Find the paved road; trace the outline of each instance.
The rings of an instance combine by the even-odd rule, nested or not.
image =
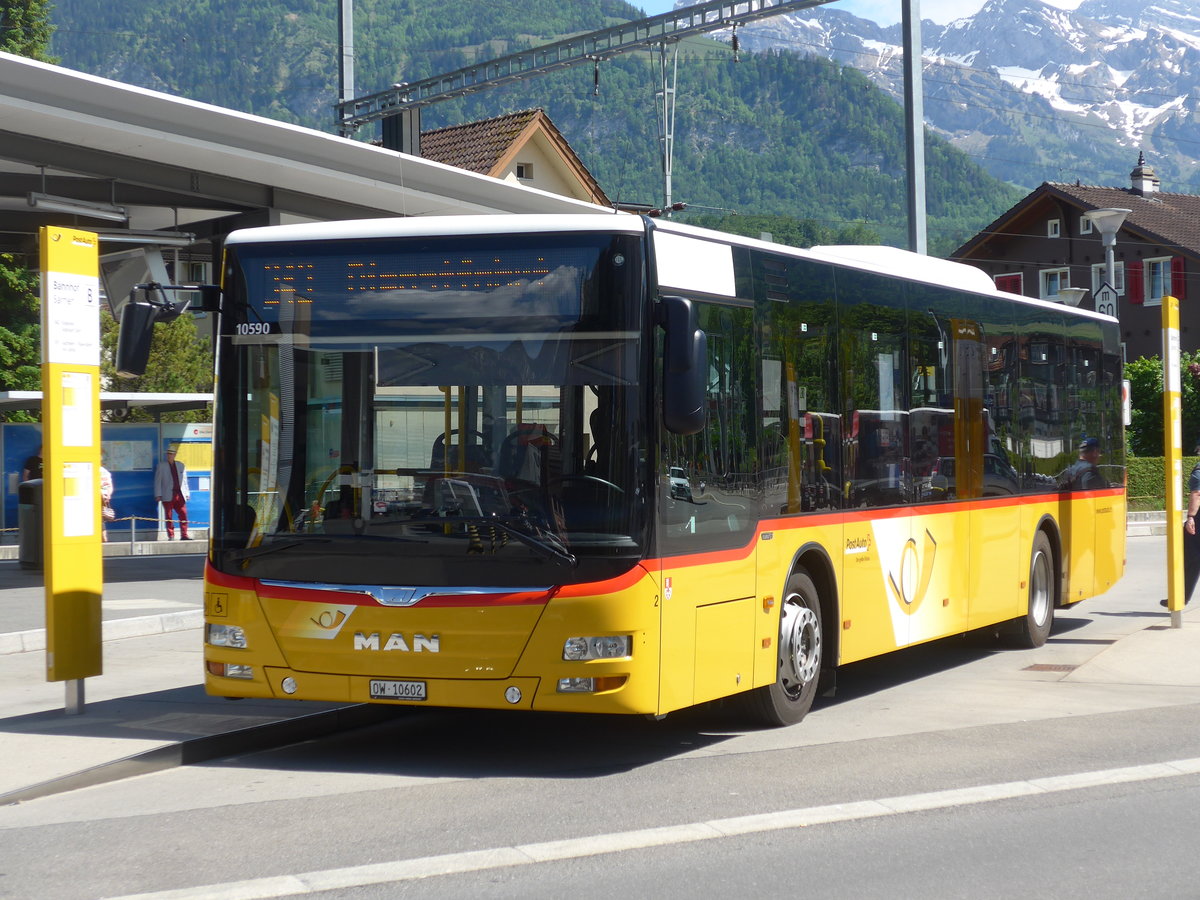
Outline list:
[[[175,900],[221,896],[420,897],[768,897],[790,892],[816,897],[1048,897],[1093,900],[1194,896],[1200,861],[1192,846],[1200,777],[1200,611],[1188,610],[1182,629],[1170,629],[1158,603],[1164,582],[1163,538],[1133,538],[1126,578],[1111,592],[1063,613],[1048,644],[1036,650],[1006,650],[977,636],[942,641],[845,668],[836,698],[823,698],[806,721],[790,729],[754,730],[710,707],[669,716],[663,720],[407,708],[383,724],[277,750],[174,770],[0,808],[0,896],[69,900],[181,889]]]

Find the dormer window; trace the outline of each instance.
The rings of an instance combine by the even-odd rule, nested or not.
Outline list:
[[[516,177],[520,180],[533,180],[533,165],[529,163],[516,163]]]
[[[1050,238],[1056,238],[1060,237],[1061,231],[1061,219],[1050,219],[1047,223],[1047,236]]]

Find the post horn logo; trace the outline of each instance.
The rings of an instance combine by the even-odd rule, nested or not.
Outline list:
[[[898,575],[894,572],[889,573],[887,583],[893,597],[900,609],[909,615],[914,614],[925,597],[933,574],[937,543],[930,532],[926,528],[923,553],[918,551],[916,538],[909,538],[901,553]]]
[[[310,621],[318,627],[327,630],[338,630],[347,617],[346,613],[339,609],[326,609],[318,616],[310,618]]]

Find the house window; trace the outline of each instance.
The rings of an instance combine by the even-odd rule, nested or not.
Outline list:
[[[1047,223],[1047,236],[1050,238],[1059,238],[1061,231],[1061,219],[1050,219]]]
[[[533,165],[529,163],[516,163],[516,177],[521,180],[533,180]]]
[[[1171,261],[1170,256],[1165,258],[1147,259],[1143,261],[1143,275],[1145,306],[1161,306],[1163,297],[1172,294]]]
[[[1081,216],[1079,222],[1079,234],[1084,235],[1093,233],[1093,221],[1085,216]]]
[[[1065,268],[1040,270],[1040,297],[1047,300],[1058,301],[1060,289],[1069,287],[1069,269]]]
[[[183,265],[186,283],[208,283],[211,279],[209,272],[210,267],[208,262],[185,262]]]
[[[1107,265],[1105,263],[1091,265],[1091,288],[1093,295],[1099,290],[1106,280],[1107,272]],[[1115,282],[1113,286],[1119,296],[1125,296],[1125,264],[1121,261],[1114,263],[1114,278]]]
[[[1023,281],[1021,272],[1012,274],[996,275],[994,278],[994,282],[998,290],[1004,291],[1015,294],[1021,294],[1023,291]]]

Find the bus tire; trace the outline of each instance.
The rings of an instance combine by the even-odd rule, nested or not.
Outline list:
[[[799,723],[811,708],[817,692],[823,662],[823,626],[818,592],[809,574],[801,569],[794,572],[787,581],[780,613],[780,632],[777,645],[778,649],[777,678],[773,684],[757,688],[745,694],[745,710],[757,721],[770,726],[784,726]]]
[[[1025,615],[1017,620],[1016,644],[1024,648],[1037,648],[1045,644],[1051,630],[1058,591],[1058,584],[1053,555],[1049,539],[1044,532],[1038,530],[1032,545],[1027,594],[1028,603]]]

